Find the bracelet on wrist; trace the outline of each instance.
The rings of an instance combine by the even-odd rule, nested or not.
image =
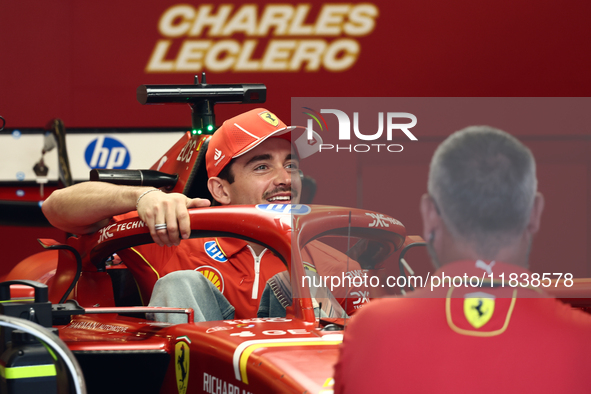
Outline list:
[[[151,189],[144,192],[139,196],[136,202],[136,211],[138,208],[138,206],[141,199],[147,194],[151,192],[157,191],[162,192],[162,190],[154,188],[155,189]]]

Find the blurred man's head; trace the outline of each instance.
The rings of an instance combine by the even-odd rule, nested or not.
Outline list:
[[[425,228],[425,239],[431,243],[437,256],[444,265],[452,260],[474,258],[489,260],[497,259],[514,260],[506,262],[525,265],[533,236],[538,229],[544,200],[537,190],[536,165],[530,150],[512,136],[500,130],[489,127],[468,127],[451,135],[437,149],[431,161],[428,184],[429,195],[424,196],[421,206]]]
[[[301,180],[298,161],[316,151],[292,141],[292,134],[296,128],[292,126],[288,127],[272,113],[261,108],[247,112],[225,121],[211,138],[206,156],[206,164],[209,178],[208,187],[215,200],[223,205],[280,203],[285,204],[298,203],[301,192]],[[298,134],[303,134],[304,129],[298,129]]]

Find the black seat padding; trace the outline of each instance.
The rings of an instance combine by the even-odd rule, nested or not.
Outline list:
[[[208,177],[205,162],[205,157],[210,139],[210,137],[203,142],[190,175],[183,192],[188,198],[204,198],[209,200],[213,203],[213,198],[207,186]]]

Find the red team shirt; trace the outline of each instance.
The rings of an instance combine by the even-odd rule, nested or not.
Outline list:
[[[236,309],[235,315],[236,319],[256,317],[261,295],[268,280],[277,273],[285,271],[286,267],[281,260],[266,248],[258,257],[245,241],[231,238],[201,238],[182,241],[179,246],[169,247],[160,247],[155,244],[142,245],[118,253],[127,265],[140,285],[144,301],[148,300],[156,280],[171,272],[181,270],[197,270],[206,276],[220,291]],[[134,263],[129,263],[132,258]]]
[[[484,286],[476,289],[455,288],[449,295],[449,286],[432,292],[428,289],[419,289],[409,297],[378,300],[363,308],[346,327],[340,358],[335,367],[335,393],[375,393],[379,392],[448,393],[466,392],[489,393],[507,392],[516,393],[561,393],[590,392],[588,374],[591,363],[591,316],[540,293],[538,288],[511,288],[506,285],[509,272],[532,274],[514,265],[496,263],[490,268],[497,278],[499,273],[505,272],[505,288]],[[434,274],[481,276],[490,274],[471,261],[448,264]]]

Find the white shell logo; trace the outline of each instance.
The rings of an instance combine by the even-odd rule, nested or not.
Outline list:
[[[222,153],[220,150],[216,149],[215,148],[214,160],[218,160],[220,157]]]

